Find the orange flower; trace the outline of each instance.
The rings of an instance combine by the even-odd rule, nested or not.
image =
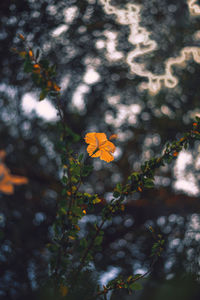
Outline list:
[[[178,152],[175,151],[173,154],[174,157],[178,156]]]
[[[7,194],[13,194],[14,192],[14,185],[16,185],[27,184],[28,180],[26,177],[21,176],[17,176],[10,174],[10,170],[2,163],[0,163],[0,192]],[[1,150],[0,153],[0,158],[4,155],[5,155],[3,150]]]
[[[115,159],[114,158],[113,153],[115,152],[116,148],[114,144],[108,140],[105,133],[97,133],[93,132],[95,133],[87,133],[85,137],[85,142],[88,144],[87,151],[91,157],[100,157],[100,159],[105,161],[108,162],[110,162]]]

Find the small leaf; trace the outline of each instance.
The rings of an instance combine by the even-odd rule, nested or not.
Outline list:
[[[79,155],[78,160],[80,163],[82,161],[84,154],[83,153]]]
[[[32,72],[33,68],[32,64],[29,59],[26,59],[25,63],[24,64],[24,72],[28,73]]]
[[[141,290],[142,288],[141,284],[137,282],[136,282],[132,284],[131,283],[130,288],[132,290]]]
[[[84,165],[82,171],[82,176],[85,177],[89,175],[93,169],[93,166],[88,165]]]
[[[35,58],[38,59],[40,55],[40,50],[38,49],[37,48]]]
[[[117,191],[114,191],[113,196],[114,198],[118,198],[120,195],[121,194]]]
[[[45,99],[48,93],[49,92],[43,89],[41,93],[40,92],[40,96],[39,100],[41,101]]]
[[[27,54],[27,52],[26,51],[23,51],[19,52],[19,55],[23,58],[25,58]]]
[[[147,179],[149,178],[145,179],[144,187],[145,186],[147,188],[153,188],[154,187],[154,183],[152,179]]]
[[[81,247],[86,248],[88,244],[87,240],[84,238],[82,240],[81,238],[80,245]]]
[[[117,191],[120,191],[118,192],[122,191],[122,184],[121,183],[117,183],[116,187]]]
[[[40,60],[39,62],[45,70],[46,69],[47,69],[49,65],[49,61],[45,59]]]
[[[101,245],[103,238],[103,236],[98,236],[95,240],[95,245],[97,246]]]

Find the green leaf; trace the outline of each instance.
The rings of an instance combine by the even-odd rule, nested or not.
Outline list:
[[[84,165],[82,171],[82,176],[85,177],[89,175],[93,169],[93,166],[89,165]]]
[[[36,60],[39,58],[40,54],[40,50],[38,49],[37,48],[35,56]]]
[[[170,156],[166,159],[167,164],[168,163],[172,163],[170,162],[172,161],[174,157]]]
[[[49,75],[52,77],[56,75],[56,65],[51,65],[53,66],[49,67]]]
[[[122,189],[122,184],[121,183],[117,183],[116,188],[116,190],[120,192]]]
[[[101,201],[101,199],[97,196],[99,195],[95,195],[95,198],[93,198],[92,203],[95,204],[102,202]]]
[[[200,119],[197,115],[195,118],[197,122],[200,122]]]
[[[80,165],[74,164],[72,168],[71,167],[72,170],[71,171],[74,177],[75,176],[80,176],[80,172],[81,170]]]
[[[187,150],[188,146],[188,144],[186,142],[184,145],[184,149]]]
[[[64,215],[68,214],[67,213],[65,208],[63,207],[60,208],[60,213],[62,213]]]
[[[117,191],[115,191],[114,190],[113,195],[114,198],[118,198],[120,195],[121,194]]]
[[[46,69],[47,69],[49,65],[49,61],[47,59],[43,59],[39,61],[39,62],[45,70]]]
[[[74,183],[78,183],[78,179],[74,176],[71,177],[71,182]]]
[[[37,74],[32,73],[32,77],[33,81],[37,86],[41,86],[42,85],[42,81],[41,77]]]
[[[91,252],[89,252],[87,256],[86,261],[89,262],[93,260],[93,257]]]
[[[82,210],[80,207],[76,206],[75,207],[74,206],[72,210],[74,214],[75,213],[78,217],[79,215],[79,217],[83,215]]]
[[[48,91],[44,89],[43,89],[41,93],[40,92],[40,96],[39,101],[41,101],[45,99],[48,93]]]
[[[24,72],[28,73],[32,72],[33,68],[33,66],[29,58],[25,60],[24,67]]]
[[[139,176],[138,172],[133,172],[131,175],[131,177],[134,177],[137,181],[139,177]]]
[[[73,134],[73,140],[74,142],[78,142],[80,140],[80,136],[77,134]]]
[[[63,176],[61,180],[63,184],[67,184],[68,180],[68,177],[67,176]]]
[[[81,238],[80,245],[81,247],[85,249],[87,247],[88,243],[86,239],[84,237],[82,240]]]
[[[78,158],[78,160],[80,163],[83,159],[84,155],[85,154],[81,153]]]
[[[130,286],[130,289],[133,290],[141,290],[142,289],[142,285],[140,283],[136,282],[134,284],[133,282]]]
[[[145,186],[147,188],[153,188],[154,187],[154,183],[152,179],[145,179],[144,187]]]
[[[97,238],[96,236],[95,242],[95,246],[97,246],[101,245],[103,238],[103,236],[98,236]]]

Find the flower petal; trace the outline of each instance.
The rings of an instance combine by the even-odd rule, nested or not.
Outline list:
[[[90,144],[89,146],[88,144],[87,151],[90,156],[94,153],[97,148],[96,145]]]
[[[96,145],[96,133],[95,132],[93,133],[87,133],[85,137],[85,141],[87,144],[91,144]]]
[[[26,177],[20,176],[11,175],[10,178],[10,182],[16,185],[26,184],[28,183],[28,179]]]
[[[110,152],[114,153],[114,152],[116,149],[115,145],[111,142],[110,141],[106,141],[101,147],[100,145],[100,149]]]
[[[14,188],[12,184],[8,182],[3,182],[5,183],[0,183],[0,191],[6,194],[13,194],[14,192]]]
[[[101,151],[99,150],[94,154],[90,156],[95,157],[99,157],[101,155]]]
[[[96,133],[96,138],[98,139],[99,145],[104,144],[107,140],[106,134],[104,133]]]
[[[109,152],[104,150],[101,150],[101,152],[100,159],[106,161],[106,162],[110,162],[110,161],[114,160],[114,156]]]

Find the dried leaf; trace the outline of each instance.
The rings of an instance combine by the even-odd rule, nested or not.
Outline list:
[[[118,135],[116,134],[114,134],[110,136],[109,140],[117,139],[118,137]]]

